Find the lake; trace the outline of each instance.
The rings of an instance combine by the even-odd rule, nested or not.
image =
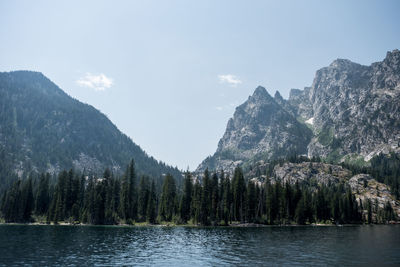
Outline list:
[[[110,226],[51,226],[29,225],[0,225],[0,265],[53,265],[105,266],[116,265],[200,266],[235,265],[245,266],[266,265],[366,265],[400,265],[400,225],[350,226],[339,227],[327,226],[240,228],[218,227],[203,228],[191,227],[132,227]]]

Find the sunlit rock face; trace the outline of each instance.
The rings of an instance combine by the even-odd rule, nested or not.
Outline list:
[[[286,155],[289,151],[292,153],[303,154],[307,153],[307,145],[310,141],[313,132],[304,124],[297,121],[293,113],[287,110],[272,97],[268,93],[263,87],[258,87],[252,96],[235,110],[234,116],[229,121],[224,135],[219,142],[217,150],[213,156],[206,159],[198,168],[199,172],[205,168],[231,170],[237,165],[249,160],[255,160],[260,158],[267,159],[275,158]]]
[[[368,160],[374,155],[391,151],[399,151],[400,131],[400,50],[396,50],[388,52],[386,58],[381,62],[374,63],[370,66],[363,66],[344,59],[335,60],[330,66],[317,71],[313,84],[309,92],[309,99],[312,103],[313,113],[313,124],[315,135],[308,148],[309,156],[327,156],[333,153],[339,157],[345,155],[353,153],[360,155]]]
[[[266,161],[280,157],[286,157],[292,154],[314,156],[326,158],[333,162],[340,162],[350,158],[368,161],[374,156],[383,153],[400,152],[400,50],[389,51],[384,61],[365,66],[343,59],[337,59],[328,66],[317,71],[312,86],[303,90],[295,89],[290,90],[289,100],[285,100],[278,91],[272,98],[263,87],[258,87],[253,94],[241,105],[237,107],[233,116],[229,121],[224,135],[219,142],[217,150],[214,155],[207,158],[199,166],[197,171],[201,171],[207,168],[214,170],[223,169],[230,172],[238,165],[248,164],[260,160]]]

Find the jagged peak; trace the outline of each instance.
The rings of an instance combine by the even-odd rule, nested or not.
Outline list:
[[[290,99],[294,97],[298,96],[302,94],[303,90],[296,88],[292,88],[291,90],[290,88],[289,99]]]
[[[272,98],[271,96],[264,87],[260,86],[258,86],[255,90],[252,96],[250,97],[253,98],[258,99],[262,98],[266,98],[268,99]]]
[[[395,57],[396,57],[400,56],[400,51],[399,49],[395,49],[391,51],[388,51],[386,57],[386,58]]]
[[[359,66],[360,64],[350,61],[352,60],[345,59],[341,59],[339,58],[335,60],[328,66],[331,67],[336,67],[334,68],[342,67],[346,67]]]
[[[279,100],[283,100],[283,98],[278,90],[275,92],[274,98]]]
[[[391,65],[396,64],[398,65],[400,62],[400,50],[396,49],[392,50],[394,51],[388,51],[384,60],[383,61]]]

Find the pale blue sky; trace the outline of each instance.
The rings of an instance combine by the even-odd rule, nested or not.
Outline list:
[[[70,95],[97,108],[108,116],[120,130],[128,135],[148,153],[160,160],[183,169],[194,169],[206,156],[214,153],[219,139],[223,134],[228,120],[233,114],[235,106],[245,101],[258,85],[264,86],[272,95],[277,89],[287,99],[290,88],[300,88],[311,85],[316,70],[330,64],[335,58],[346,58],[364,65],[384,59],[387,51],[400,47],[400,1],[158,1],[0,1],[0,71],[21,70],[34,70],[42,72]]]

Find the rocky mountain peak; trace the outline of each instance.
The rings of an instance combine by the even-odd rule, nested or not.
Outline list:
[[[317,71],[312,86],[303,88],[305,90],[292,89],[288,100],[283,99],[279,92],[275,93],[274,98],[270,96],[265,88],[260,86],[256,88],[253,95],[245,102],[237,108],[233,117],[229,122],[225,133],[219,144],[216,154],[208,160],[215,165],[207,165],[212,169],[216,166],[221,166],[222,159],[226,162],[248,162],[257,158],[267,161],[278,156],[286,157],[295,150],[297,154],[303,154],[305,150],[309,157],[318,156],[333,162],[340,162],[356,159],[368,161],[373,157],[382,153],[387,154],[391,152],[400,153],[400,51],[396,49],[388,53],[383,61],[374,63],[369,66],[364,66],[345,59],[337,59],[328,66]]]
[[[345,59],[341,59],[339,58],[335,60],[329,65],[329,68],[339,68],[343,70],[346,69],[351,69],[356,68],[362,65],[359,64],[354,62],[350,61],[352,60]]]
[[[217,151],[213,156],[208,158],[196,170],[201,171],[208,167],[211,170],[216,170],[223,169],[228,172],[232,171],[236,165],[248,160],[268,159],[280,157],[284,153],[290,151],[297,154],[302,154],[306,153],[306,145],[309,141],[311,136],[311,132],[307,127],[296,120],[291,111],[286,109],[287,101],[283,99],[279,93],[275,94],[276,100],[272,98],[264,87],[258,86],[250,98],[238,107],[237,107],[233,117],[229,121],[224,135],[219,142]]]
[[[280,101],[284,100],[279,91],[276,91],[274,97],[274,99]]]
[[[302,94],[303,91],[301,89],[293,88],[292,88],[289,93],[289,99],[292,99],[298,97]]]
[[[399,65],[400,57],[400,50],[396,49],[392,50],[394,51],[388,51],[384,60],[384,62],[390,62],[394,65]]]
[[[269,100],[272,99],[272,98],[265,88],[261,86],[258,86],[255,90],[253,94],[250,98],[258,100],[262,100],[267,99]]]

